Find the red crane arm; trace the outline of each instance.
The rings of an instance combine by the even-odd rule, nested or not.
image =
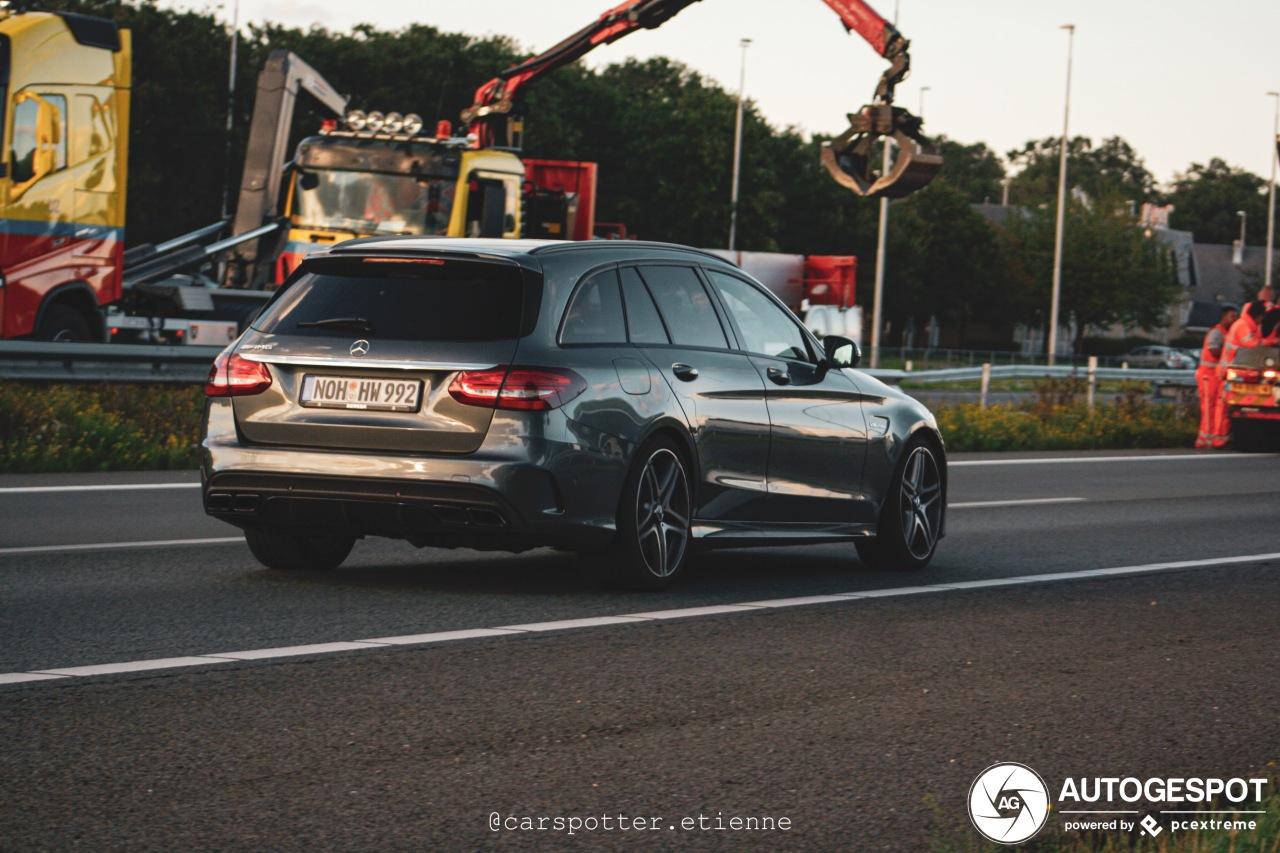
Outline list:
[[[603,14],[595,21],[541,54],[505,70],[477,90],[473,105],[462,113],[462,119],[477,137],[479,148],[496,144],[497,131],[495,117],[510,114],[519,95],[527,88],[547,74],[577,60],[600,45],[611,43],[639,29],[655,29],[697,0],[628,0]]]
[[[823,0],[837,14],[848,31],[856,32],[892,64],[879,81],[875,104],[849,116],[851,127],[824,150],[823,158],[836,180],[863,195],[904,195],[928,183],[942,163],[920,132],[920,120],[892,105],[895,84],[905,78],[909,70],[908,42],[897,30],[862,0]],[[517,133],[512,116],[522,92],[550,72],[578,60],[599,45],[611,43],[639,29],[655,29],[698,0],[625,0],[573,35],[544,52],[505,70],[477,90],[472,106],[463,111],[462,120],[476,139],[476,147],[516,147]],[[883,177],[871,166],[870,142],[883,135],[893,136],[902,152],[892,171]]]

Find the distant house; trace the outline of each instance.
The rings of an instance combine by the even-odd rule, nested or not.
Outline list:
[[[1240,253],[1234,245],[1203,244],[1195,243],[1193,233],[1157,226],[1149,228],[1149,233],[1164,242],[1174,254],[1178,279],[1185,289],[1181,302],[1171,310],[1168,327],[1154,334],[1166,343],[1182,336],[1201,334],[1217,322],[1222,304],[1237,305],[1254,298],[1264,279],[1265,246],[1247,246]],[[1011,217],[1026,216],[1021,207],[974,203],[973,209],[995,225],[1001,226]],[[1014,339],[1028,352],[1043,351],[1044,329],[1019,328]],[[1073,336],[1069,318],[1063,318],[1063,326],[1059,334],[1059,345],[1066,353]],[[1090,330],[1108,337],[1121,338],[1133,333],[1120,325],[1103,330]],[[1273,278],[1280,281],[1280,251],[1273,253]]]
[[[1192,283],[1187,292],[1179,318],[1180,331],[1203,332],[1218,322],[1221,305],[1226,304],[1239,305],[1254,298],[1264,279],[1266,247],[1246,246],[1241,254],[1234,245],[1196,244],[1192,247]],[[1273,280],[1280,272],[1280,252],[1273,252]]]

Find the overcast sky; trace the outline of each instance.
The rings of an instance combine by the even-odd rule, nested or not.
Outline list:
[[[1276,101],[1265,93],[1280,90],[1280,0],[978,0],[898,0],[898,27],[912,43],[913,75],[898,88],[898,104],[918,113],[923,94],[927,133],[967,142],[982,141],[1001,155],[1029,140],[1062,133],[1069,37],[1062,24],[1076,25],[1069,133],[1099,140],[1116,134],[1130,142],[1159,181],[1215,156],[1265,177],[1270,174]],[[736,93],[744,38],[753,39],[746,61],[746,93],[775,126],[795,125],[807,132],[838,133],[847,126],[844,115],[869,101],[885,64],[859,36],[845,33],[835,14],[820,0],[699,0],[658,30],[637,32],[586,57],[596,67],[631,57],[667,56],[679,60]],[[362,21],[390,30],[416,22],[455,32],[509,35],[530,52],[546,49],[617,4],[619,0],[385,0],[362,4],[335,0],[238,0],[241,23],[272,21],[305,28],[314,24],[341,32]],[[215,11],[229,22],[237,0],[163,0],[162,5]],[[895,0],[873,0],[878,13],[893,19]]]

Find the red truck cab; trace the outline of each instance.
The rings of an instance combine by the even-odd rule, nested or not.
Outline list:
[[[31,337],[53,340],[103,340],[101,307],[121,298],[130,76],[130,35],[108,20],[83,15],[0,12],[0,78],[4,83],[2,112],[5,134],[0,166],[0,338]]]

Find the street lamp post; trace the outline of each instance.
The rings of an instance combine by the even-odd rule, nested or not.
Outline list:
[[[889,201],[887,197],[880,197],[876,260],[876,269],[873,292],[870,366],[873,370],[878,367],[882,318],[882,310],[885,264],[887,252],[887,236]],[[891,154],[892,138],[886,135],[884,142],[884,174],[888,174],[891,164]],[[893,24],[896,28],[898,23],[899,3],[895,0]]]
[[[230,36],[229,75],[227,99],[226,132],[222,210],[223,219],[229,217],[229,203],[231,176],[232,136],[234,124],[234,117],[238,40],[239,0],[235,0]]]
[[[740,71],[740,83],[737,106],[731,196],[731,219],[728,243],[728,249],[732,252],[736,247],[736,228],[738,211],[740,166],[741,160],[742,137],[744,114],[745,68],[747,48],[753,40],[744,38],[739,41],[742,52]]]
[[[1271,177],[1269,185],[1268,219],[1266,252],[1264,264],[1264,286],[1272,287],[1273,258],[1275,225],[1275,204],[1276,174],[1277,160],[1280,155],[1274,144],[1269,144],[1269,151],[1271,162]],[[1266,94],[1276,99],[1275,114],[1272,142],[1280,141],[1280,92],[1272,92]]]
[[[1236,214],[1240,219],[1241,224],[1240,229],[1240,235],[1239,244],[1242,260],[1246,243],[1246,234],[1247,212],[1244,210],[1237,210]]]
[[[1049,320],[1047,360],[1049,365],[1054,366],[1057,344],[1058,319],[1061,288],[1061,276],[1066,190],[1069,113],[1074,33],[1075,25],[1068,24],[1061,27],[1069,32],[1069,40],[1063,132],[1061,142],[1058,200],[1050,316]]]

